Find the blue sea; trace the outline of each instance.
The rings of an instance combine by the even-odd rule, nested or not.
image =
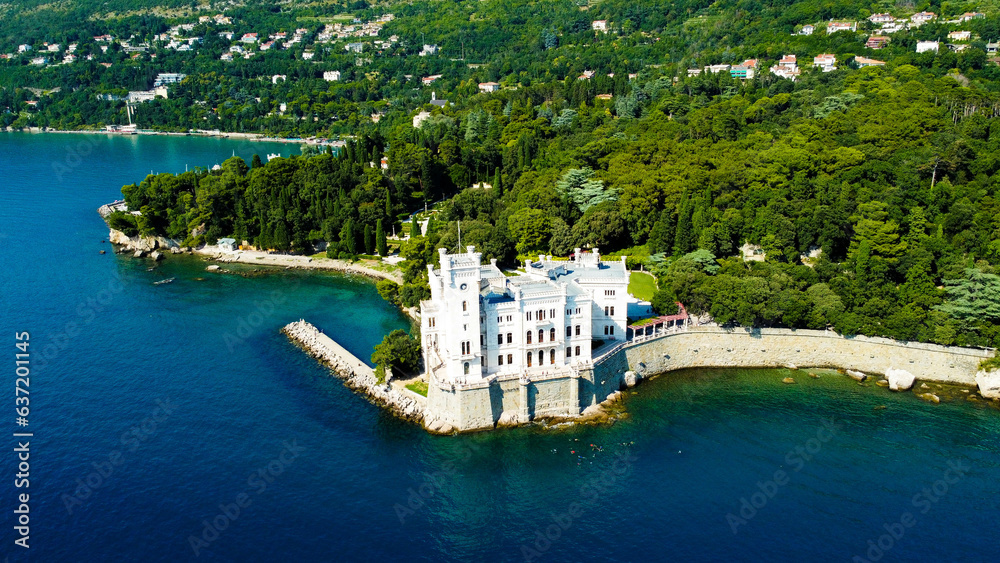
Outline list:
[[[299,152],[295,145],[253,144],[220,139],[0,133],[0,346],[6,355],[0,426],[7,435],[1,455],[3,554],[11,561],[753,561],[996,561],[1000,536],[1000,410],[957,389],[938,389],[941,405],[823,371],[818,378],[785,370],[693,370],[657,377],[628,393],[618,422],[602,426],[533,427],[450,437],[432,437],[416,426],[393,418],[353,393],[279,333],[281,325],[305,317],[365,360],[386,332],[410,326],[407,318],[379,298],[371,282],[348,276],[279,270],[241,275],[208,272],[199,258],[170,256],[161,264],[114,254],[96,207],[119,197],[121,185],[138,181],[148,173],[214,165],[230,157]],[[16,333],[30,333],[29,426],[16,425]],[[16,448],[29,450],[26,475],[20,478]],[[791,374],[798,384],[781,384]]]

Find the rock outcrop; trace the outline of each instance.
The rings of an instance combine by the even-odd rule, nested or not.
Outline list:
[[[122,232],[114,229],[110,229],[109,238],[109,242],[119,246],[122,250],[131,252],[140,251],[147,253],[159,249],[167,250],[180,247],[179,241],[162,237],[142,236],[128,237]]]
[[[625,371],[624,377],[624,381],[625,385],[629,388],[634,387],[638,382],[639,378],[638,374],[634,371]]]
[[[868,375],[862,372],[854,370],[846,370],[846,374],[853,379],[857,381],[862,382],[867,379]]]
[[[911,389],[915,381],[915,376],[906,370],[890,368],[886,371],[885,376],[889,384],[889,389],[893,391],[903,391]]]
[[[976,373],[975,378],[980,393],[984,398],[991,399],[1000,399],[1000,371],[989,371],[981,370]]]
[[[380,384],[371,368],[359,361],[308,322],[301,320],[289,324],[282,328],[282,332],[301,347],[309,354],[331,368],[337,375],[343,379],[348,387],[364,394],[375,404],[388,407],[396,416],[419,423],[424,420],[423,405],[385,384]]]

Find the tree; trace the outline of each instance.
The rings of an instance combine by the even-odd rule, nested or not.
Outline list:
[[[672,291],[668,289],[658,289],[654,294],[651,303],[654,312],[660,315],[673,315],[678,313],[679,309],[676,298]]]
[[[387,237],[383,227],[382,220],[380,219],[376,223],[375,240],[378,254],[384,258],[388,253]]]
[[[611,201],[615,199],[614,193],[604,188],[603,182],[592,178],[593,170],[589,168],[567,170],[556,184],[557,190],[568,197],[578,207],[580,211],[585,212],[592,206],[605,201]]]
[[[519,253],[523,254],[546,249],[548,240],[550,236],[550,218],[542,210],[529,208],[520,210],[509,218],[508,225],[510,232],[516,243],[516,248]]]
[[[375,240],[373,232],[370,225],[365,225],[363,232],[363,238],[365,250],[365,253],[370,255],[375,252]]]
[[[357,255],[357,242],[353,219],[348,219],[345,223],[340,233],[340,242],[346,252],[352,255]]]
[[[252,158],[252,162],[251,167],[253,169],[258,169],[263,167],[264,165],[259,155],[255,153]]]
[[[397,329],[384,337],[382,342],[374,347],[374,351],[371,356],[371,361],[376,364],[376,374],[380,383],[384,382],[387,373],[394,369],[406,372],[413,372],[419,368],[421,357],[421,347],[419,339],[412,337],[402,330]]]
[[[993,322],[1000,320],[1000,276],[983,272],[977,268],[967,268],[965,272],[965,278],[944,280],[945,289],[947,297],[945,303],[935,308],[961,321],[970,322],[984,321]]]

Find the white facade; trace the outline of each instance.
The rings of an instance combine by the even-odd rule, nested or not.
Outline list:
[[[546,375],[567,374],[592,361],[592,340],[602,340],[610,343],[626,340],[628,272],[624,262],[601,262],[596,248],[592,253],[576,252],[572,261],[554,261],[541,255],[538,262],[528,261],[525,266],[526,274],[508,278],[492,263],[488,266],[481,265],[481,255],[470,246],[464,254],[448,254],[440,248],[440,270],[428,265],[431,299],[421,303],[421,333],[425,367],[431,378],[439,382],[466,383],[481,381],[495,375]]]
[[[336,70],[332,71],[323,71],[323,79],[327,81],[339,81],[341,76],[341,72]]]
[[[937,53],[939,50],[939,42],[935,41],[918,41],[916,47],[916,52],[919,53],[928,52],[932,52]]]

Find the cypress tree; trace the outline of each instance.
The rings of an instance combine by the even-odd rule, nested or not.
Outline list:
[[[357,243],[354,231],[354,224],[353,219],[348,219],[341,230],[340,235],[340,241],[346,252],[352,255],[357,254]]]
[[[375,242],[372,230],[370,225],[365,225],[363,233],[365,252],[367,254],[373,254],[375,249]]]
[[[252,158],[251,168],[254,169],[262,168],[264,165],[261,159],[258,154],[254,154]]]
[[[386,234],[383,227],[382,221],[380,218],[377,222],[375,234],[378,254],[383,257],[387,256],[388,252],[387,247],[387,241]]]

